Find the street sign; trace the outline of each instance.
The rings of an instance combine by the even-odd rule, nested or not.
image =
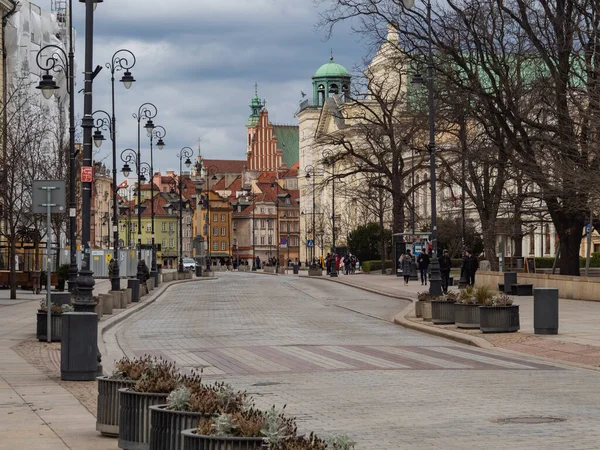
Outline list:
[[[51,213],[64,213],[66,210],[66,193],[65,181],[49,180],[34,180],[32,184],[33,194],[32,209],[32,213],[37,214],[46,214],[48,211],[48,205],[50,205]],[[48,203],[48,192],[50,192],[50,203]]]
[[[312,239],[308,239],[306,244],[308,248],[313,248],[314,246],[314,240]]]
[[[591,224],[588,224],[586,227],[586,233],[590,233],[591,229]]]
[[[81,182],[84,183],[92,183],[93,181],[93,167],[89,166],[82,166],[81,169]]]

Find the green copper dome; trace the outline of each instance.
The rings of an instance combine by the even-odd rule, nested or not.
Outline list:
[[[329,62],[321,66],[316,72],[313,78],[350,78],[350,75],[346,68],[341,65],[334,62],[332,56]]]

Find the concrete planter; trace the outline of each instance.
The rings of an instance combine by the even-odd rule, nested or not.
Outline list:
[[[94,310],[98,317],[98,321],[100,321],[102,316],[102,306],[101,302],[99,298],[97,298],[97,302],[95,307]]]
[[[97,412],[96,430],[105,436],[117,437],[119,434],[120,402],[118,390],[132,387],[136,381],[128,380],[121,380],[111,379],[107,377],[97,377],[98,389]]]
[[[284,267],[280,267],[278,271],[278,275],[279,274],[285,275],[286,273],[286,268]]]
[[[432,309],[431,302],[427,301],[424,301],[422,307],[422,317],[424,321],[432,321]]]
[[[183,450],[259,450],[263,448],[264,442],[263,438],[222,437],[212,436],[198,435],[195,429],[189,429],[182,432],[184,443]]]
[[[210,278],[214,277],[214,272],[212,271],[204,271],[202,275],[205,278]]]
[[[36,338],[41,342],[47,342],[47,313],[38,311],[37,313]],[[61,342],[62,328],[62,315],[52,314],[51,317],[51,342]]]
[[[118,390],[120,398],[119,439],[118,445],[120,449],[129,450],[148,450],[150,437],[150,412],[149,407],[151,406],[165,403],[168,394],[146,393],[139,393],[126,388]]]
[[[455,323],[458,328],[467,329],[480,329],[480,306],[477,304],[465,304],[455,303]]]
[[[102,310],[103,314],[108,315],[114,314],[113,313],[114,306],[113,302],[113,298],[112,295],[108,294],[100,294],[99,296],[100,302],[102,306]]]
[[[122,309],[126,309],[128,305],[128,301],[127,292],[124,290],[120,291],[119,290],[120,296],[120,308]]]
[[[149,287],[149,291],[153,291],[155,287],[155,279],[152,277],[147,280],[147,282]]]
[[[128,304],[132,303],[133,297],[132,289],[130,288],[126,288],[125,291],[127,299],[127,302]]]
[[[484,333],[500,333],[515,332],[520,329],[519,306],[517,305],[510,306],[501,306],[497,307],[489,306],[480,306],[480,330]]]
[[[455,302],[445,301],[432,301],[431,306],[432,322],[435,324],[454,324],[455,320],[454,311]]]
[[[423,304],[426,302],[422,301],[418,301],[416,302],[415,303],[415,317],[418,318],[422,318],[423,312]]]
[[[121,296],[120,291],[109,291],[109,295],[111,295],[113,299],[113,309],[121,309]]]
[[[308,275],[311,276],[322,276],[323,274],[323,273],[322,269],[318,268],[314,269],[313,268],[309,268],[308,271]]]
[[[148,294],[148,292],[147,287],[145,283],[144,283],[140,285],[140,292],[142,297]]]
[[[166,405],[157,405],[155,406],[150,406],[151,425],[150,434],[150,450],[181,450],[184,448],[183,439],[181,432],[187,429],[197,427],[200,418],[208,416],[204,413],[177,411],[166,410]]]
[[[190,271],[186,271],[185,274],[185,279],[192,279],[193,277],[193,273]]]

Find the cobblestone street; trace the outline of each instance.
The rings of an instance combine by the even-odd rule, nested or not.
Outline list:
[[[288,413],[297,416],[302,431],[315,431],[319,434],[345,433],[357,440],[361,449],[456,448],[489,449],[598,449],[600,441],[597,419],[600,414],[599,372],[575,369],[527,357],[513,357],[502,353],[470,347],[402,328],[392,323],[393,316],[405,307],[408,302],[365,292],[349,286],[306,278],[279,277],[237,273],[219,273],[219,280],[175,286],[154,304],[111,329],[120,349],[128,356],[151,354],[168,358],[184,368],[203,368],[206,379],[225,379],[240,389],[246,389],[254,395],[261,407],[287,404]],[[537,424],[500,424],[499,419],[525,416],[562,418],[564,422]]]

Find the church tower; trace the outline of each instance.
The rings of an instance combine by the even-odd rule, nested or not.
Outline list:
[[[274,131],[274,126],[269,121],[266,103],[259,98],[257,90],[258,86],[255,84],[255,95],[251,101],[250,107],[251,113],[247,125],[247,168],[251,171],[275,171],[282,167],[283,161],[283,153],[278,147],[278,139]]]

